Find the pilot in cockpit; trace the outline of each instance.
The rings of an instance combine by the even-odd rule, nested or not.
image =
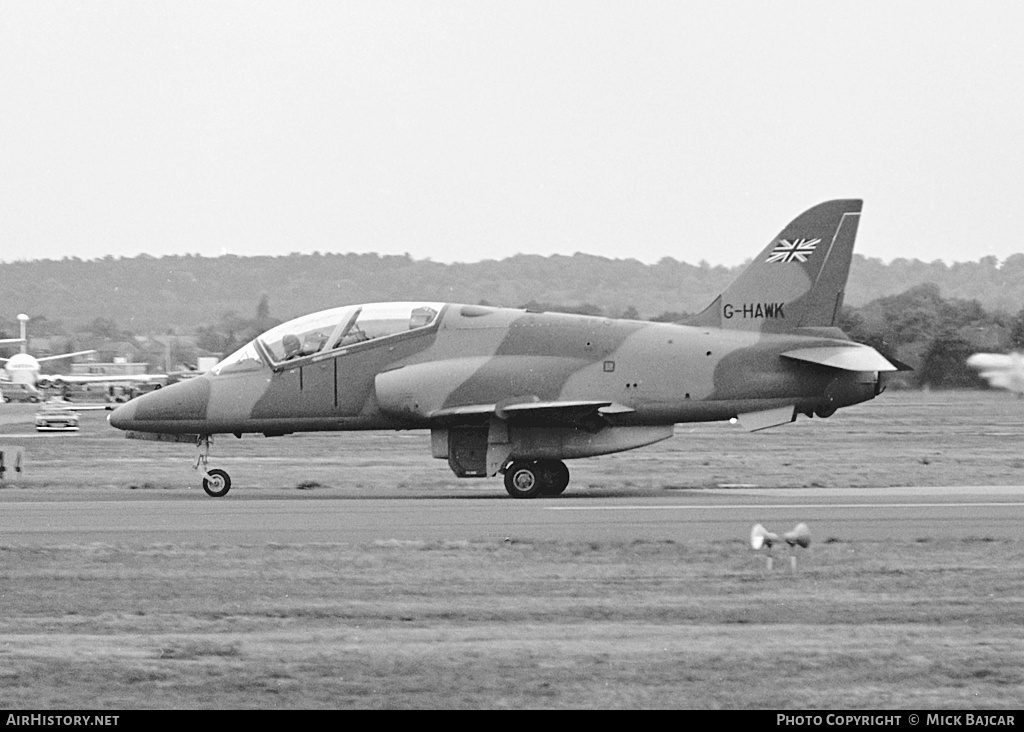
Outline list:
[[[282,339],[282,345],[284,349],[284,360],[289,360],[297,358],[301,355],[301,351],[302,345],[300,339],[295,334],[285,334]]]

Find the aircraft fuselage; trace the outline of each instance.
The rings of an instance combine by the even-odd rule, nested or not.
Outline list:
[[[810,413],[820,405],[828,389],[841,394],[841,406],[871,399],[876,393],[877,373],[844,371],[785,359],[780,355],[796,349],[854,345],[848,341],[796,335],[782,335],[462,305],[445,306],[433,326],[364,342],[273,366],[265,363],[203,376],[165,388],[118,409],[110,423],[123,429],[171,433],[278,433],[331,430],[422,429],[453,421],[462,408],[535,402],[606,401],[623,408],[604,414],[610,426],[656,425],[728,419],[741,414],[792,404],[798,412]]]

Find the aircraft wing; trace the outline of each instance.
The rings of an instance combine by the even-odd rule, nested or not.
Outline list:
[[[56,355],[55,356],[39,357],[35,360],[41,363],[49,361],[65,359],[83,355],[87,355],[96,353],[96,349],[89,349],[80,351]]]
[[[494,416],[519,424],[527,423],[533,426],[556,426],[585,424],[594,420],[602,420],[607,416],[632,412],[633,409],[611,401],[567,400],[565,401],[533,401],[508,404],[479,404],[439,409],[430,414],[431,419],[451,423],[463,421],[470,421],[475,417]]]
[[[112,410],[119,405],[111,404],[82,404],[73,402],[57,397],[53,397],[39,405],[41,411],[56,408],[77,412],[90,411]]]

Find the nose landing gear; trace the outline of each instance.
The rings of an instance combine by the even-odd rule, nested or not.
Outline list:
[[[229,475],[225,471],[218,469],[212,469],[205,473],[203,480],[203,487],[205,492],[212,497],[221,497],[227,494],[231,486],[231,480]]]
[[[211,497],[222,497],[227,494],[231,486],[231,479],[226,471],[219,469],[207,469],[210,445],[212,441],[211,435],[200,435],[197,441],[197,455],[194,468],[202,474],[204,491]]]

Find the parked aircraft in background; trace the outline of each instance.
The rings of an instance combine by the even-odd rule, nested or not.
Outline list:
[[[987,380],[991,386],[1006,389],[1020,393],[1024,393],[1024,354],[1015,352],[1009,354],[977,353],[968,358],[967,364],[979,371],[981,376]]]
[[[835,200],[815,206],[792,221],[706,310],[679,325],[436,302],[380,303],[340,307],[308,315],[275,327],[232,354],[206,374],[138,398],[116,409],[108,420],[131,437],[196,442],[196,463],[208,495],[223,496],[232,484],[226,471],[207,468],[211,435],[254,433],[275,436],[304,431],[430,429],[433,456],[445,460],[459,478],[503,475],[507,493],[518,498],[560,494],[570,482],[565,460],[628,450],[670,438],[675,423],[737,419],[747,429],[758,430],[794,421],[797,415],[828,417],[839,408],[872,399],[883,390],[879,373],[901,369],[872,348],[851,341],[837,326],[862,204],[860,200]]]
[[[8,358],[0,358],[0,365],[3,365],[4,379],[12,382],[29,384],[39,388],[78,384],[108,384],[121,383],[144,384],[163,384],[168,376],[161,374],[128,375],[90,374],[41,374],[41,364],[96,353],[93,349],[36,358],[27,352],[27,342],[26,327],[29,317],[23,313],[17,316],[20,323],[20,339],[0,339],[0,344],[21,343],[21,352]]]

